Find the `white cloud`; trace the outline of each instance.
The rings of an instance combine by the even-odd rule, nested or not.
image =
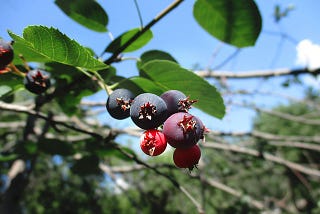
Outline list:
[[[311,41],[307,39],[303,39],[305,40],[300,41],[297,46],[296,48],[297,52],[297,55],[296,64],[302,66],[306,67],[309,69],[315,69],[320,68],[320,45],[316,44]]]

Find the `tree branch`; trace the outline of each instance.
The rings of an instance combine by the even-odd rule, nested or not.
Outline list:
[[[108,59],[104,61],[104,63],[109,65],[117,59],[119,54],[121,53],[135,41],[161,19],[175,8],[181,3],[184,1],[182,0],[176,0],[166,8],[160,13],[151,21],[144,27],[138,32],[134,35],[125,43],[114,52]]]
[[[320,143],[320,137],[319,135],[311,136],[292,136],[276,135],[268,133],[255,130],[248,132],[223,132],[211,130],[210,133],[207,134],[208,137],[213,136],[226,136],[239,137],[243,137],[250,136],[267,140],[274,141],[294,141],[311,142]]]
[[[259,151],[252,149],[243,147],[232,144],[227,144],[209,143],[202,144],[202,146],[206,148],[217,149],[225,150],[240,153],[249,155],[257,157],[261,157],[261,156],[266,160],[277,163],[281,165],[283,165],[289,168],[303,173],[311,176],[315,176],[319,178],[320,178],[320,171],[318,170],[306,167],[300,164],[294,163],[290,161],[288,161],[280,157],[275,156],[271,154],[263,152],[262,155]]]
[[[201,71],[199,70],[194,72],[197,74],[201,77],[206,78],[218,78],[237,79],[260,78],[274,77],[283,76],[294,75],[307,74],[311,74],[316,75],[320,73],[320,68],[311,70],[307,68],[299,69],[293,69],[283,68],[285,69],[267,70],[261,70],[242,72],[219,71]]]

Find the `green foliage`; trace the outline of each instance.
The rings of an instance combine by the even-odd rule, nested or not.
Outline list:
[[[174,89],[179,90],[183,92],[192,99],[197,99],[200,101],[196,103],[195,102],[194,106],[209,114],[218,118],[222,118],[225,113],[225,109],[221,95],[217,92],[216,88],[203,79],[192,72],[181,67],[177,64],[171,61],[163,60],[154,60],[142,65],[140,75],[145,77],[151,80],[157,84],[157,85],[165,90]]]
[[[218,39],[229,44],[239,47],[253,46],[255,43],[260,33],[262,26],[262,20],[258,9],[254,1],[252,0],[197,0],[194,6],[193,14],[196,20],[206,31]]]
[[[17,45],[19,50],[14,50],[18,53],[21,54],[29,61],[42,62],[46,62],[53,61],[69,65],[76,67],[80,67],[95,71],[107,68],[107,65],[94,58],[91,52],[87,49],[79,44],[74,40],[72,40],[62,33],[57,29],[47,27],[43,26],[29,26],[24,29],[23,34],[23,38],[11,32],[9,32],[10,35],[15,42],[14,49]]]
[[[105,50],[105,52],[109,52],[113,53],[116,52],[116,51],[130,40],[136,36],[141,30],[142,29],[136,28],[131,30],[130,30],[122,34],[118,37],[113,40],[107,47]],[[145,45],[152,39],[153,35],[151,30],[147,30],[147,31],[143,33],[140,37],[135,39],[127,48],[125,48],[123,52],[131,52],[137,50],[141,48]]]
[[[113,132],[112,127],[101,125],[93,115],[93,108],[81,105],[84,98],[102,92],[109,92],[116,88],[128,88],[137,95],[144,92],[151,92],[159,95],[167,90],[174,89],[180,90],[192,99],[199,100],[194,106],[210,116],[222,119],[225,113],[225,106],[222,97],[216,87],[190,70],[183,68],[171,54],[160,50],[147,50],[135,61],[139,76],[121,77],[112,63],[122,63],[124,53],[142,50],[154,38],[151,29],[147,27],[128,29],[109,43],[103,44],[104,52],[111,53],[112,57],[105,59],[101,58],[89,48],[83,46],[57,29],[47,26],[30,25],[25,28],[21,37],[10,31],[8,33],[14,41],[15,58],[13,62],[22,73],[16,75],[12,72],[1,74],[0,83],[0,99],[4,104],[13,103],[14,109],[0,112],[2,125],[0,129],[0,177],[8,173],[15,160],[23,160],[26,164],[24,175],[27,185],[21,197],[22,210],[27,213],[185,213],[194,213],[198,211],[194,204],[185,202],[186,198],[178,188],[174,188],[169,180],[158,175],[162,173],[185,186],[196,199],[203,198],[207,213],[249,213],[255,211],[245,200],[239,200],[222,191],[206,187],[197,176],[193,179],[179,170],[166,165],[172,164],[172,152],[157,159],[147,160],[151,164],[156,164],[167,166],[158,170],[158,174],[148,168],[120,176],[130,181],[130,187],[117,192],[111,180],[116,179],[118,174],[103,175],[100,167],[102,163],[111,166],[133,166],[138,162],[135,158],[141,159],[134,149],[121,144],[117,141],[117,132]],[[254,45],[261,30],[261,18],[258,8],[252,0],[228,1],[219,0],[213,1],[197,0],[194,5],[194,17],[201,26],[214,37],[231,45],[242,47]],[[106,11],[97,1],[91,0],[67,1],[55,0],[55,4],[71,19],[89,29],[98,32],[107,32],[109,19]],[[224,180],[225,176],[233,177],[225,180],[228,185],[237,186],[237,179],[246,180],[241,187],[246,188],[253,183],[257,184],[260,180],[249,174],[249,170],[243,173],[238,168],[246,158],[237,158],[214,151],[206,153],[207,161],[215,164],[205,171],[206,175]],[[34,62],[32,66],[42,68],[50,73],[53,86],[45,93],[37,96],[24,90],[22,77],[29,69],[19,55],[23,55],[27,63]],[[250,169],[259,175],[261,165],[264,173],[271,172],[259,161]],[[250,187],[248,192],[257,197],[263,194]],[[274,185],[273,181],[262,180],[266,192],[268,185]],[[1,179],[0,190],[8,188]],[[156,24],[159,19],[154,19],[150,23]],[[61,163],[57,164],[57,156]],[[0,194],[0,204],[3,198]]]

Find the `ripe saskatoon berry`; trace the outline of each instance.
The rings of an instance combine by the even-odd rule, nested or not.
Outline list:
[[[130,110],[131,104],[134,98],[134,94],[130,91],[126,89],[115,89],[110,95],[107,100],[106,105],[107,110],[112,117],[119,120],[127,118],[130,116]]]
[[[151,129],[144,132],[140,139],[140,146],[143,152],[148,155],[153,156],[157,156],[163,153],[165,150],[167,146],[167,142],[165,137],[163,133],[160,131],[155,129]]]
[[[46,91],[51,85],[50,80],[50,74],[42,70],[37,69],[35,70],[29,70],[24,79],[24,84],[26,89],[33,93],[38,94],[40,94]]]
[[[200,159],[201,155],[201,151],[198,145],[193,145],[195,146],[184,148],[176,148],[174,151],[173,156],[173,160],[175,165],[180,168],[187,168],[190,170],[192,170],[198,163]]]
[[[189,147],[195,145],[203,135],[203,125],[201,121],[197,118],[191,114],[182,112],[179,112],[172,115],[164,122],[163,131],[163,132],[166,137],[169,144],[173,147],[178,148]]]
[[[165,92],[160,96],[165,102],[166,102],[168,110],[168,116],[178,112],[188,112],[188,111],[193,103],[198,102],[195,100],[190,100],[185,94],[178,90],[170,90]]]
[[[11,44],[4,41],[0,39],[0,70],[3,69],[12,61],[14,56],[14,52],[12,47]]]
[[[163,124],[167,117],[167,108],[166,104],[163,100],[163,99],[156,95],[151,93],[144,93],[139,95],[134,99],[134,100],[131,106],[130,111],[130,115],[133,122],[139,127],[146,130],[152,129],[157,127]]]

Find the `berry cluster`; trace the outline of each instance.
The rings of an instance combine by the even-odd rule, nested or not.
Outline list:
[[[173,155],[173,159],[176,166],[180,168],[189,168],[190,170],[197,165],[201,155],[200,147],[197,144],[199,140],[204,139],[205,126],[199,118],[187,112],[197,100],[190,100],[183,92],[176,90],[171,90],[167,91],[160,96],[150,93],[144,93],[134,96],[132,92],[126,89],[116,89],[107,99],[106,107],[111,116],[116,119],[124,119],[130,117],[137,126],[145,130],[140,139],[140,147],[145,154],[152,156],[157,156],[164,152],[168,144],[175,148]]]
[[[31,92],[36,94],[40,94],[44,92],[51,86],[50,77],[49,73],[46,72],[42,70],[37,69],[31,70],[27,67],[28,72],[26,74],[22,72],[10,62],[13,62],[14,54],[13,48],[11,44],[0,39],[0,74],[5,73],[12,70],[14,72],[19,75],[24,77],[24,78],[23,82],[26,89]]]

